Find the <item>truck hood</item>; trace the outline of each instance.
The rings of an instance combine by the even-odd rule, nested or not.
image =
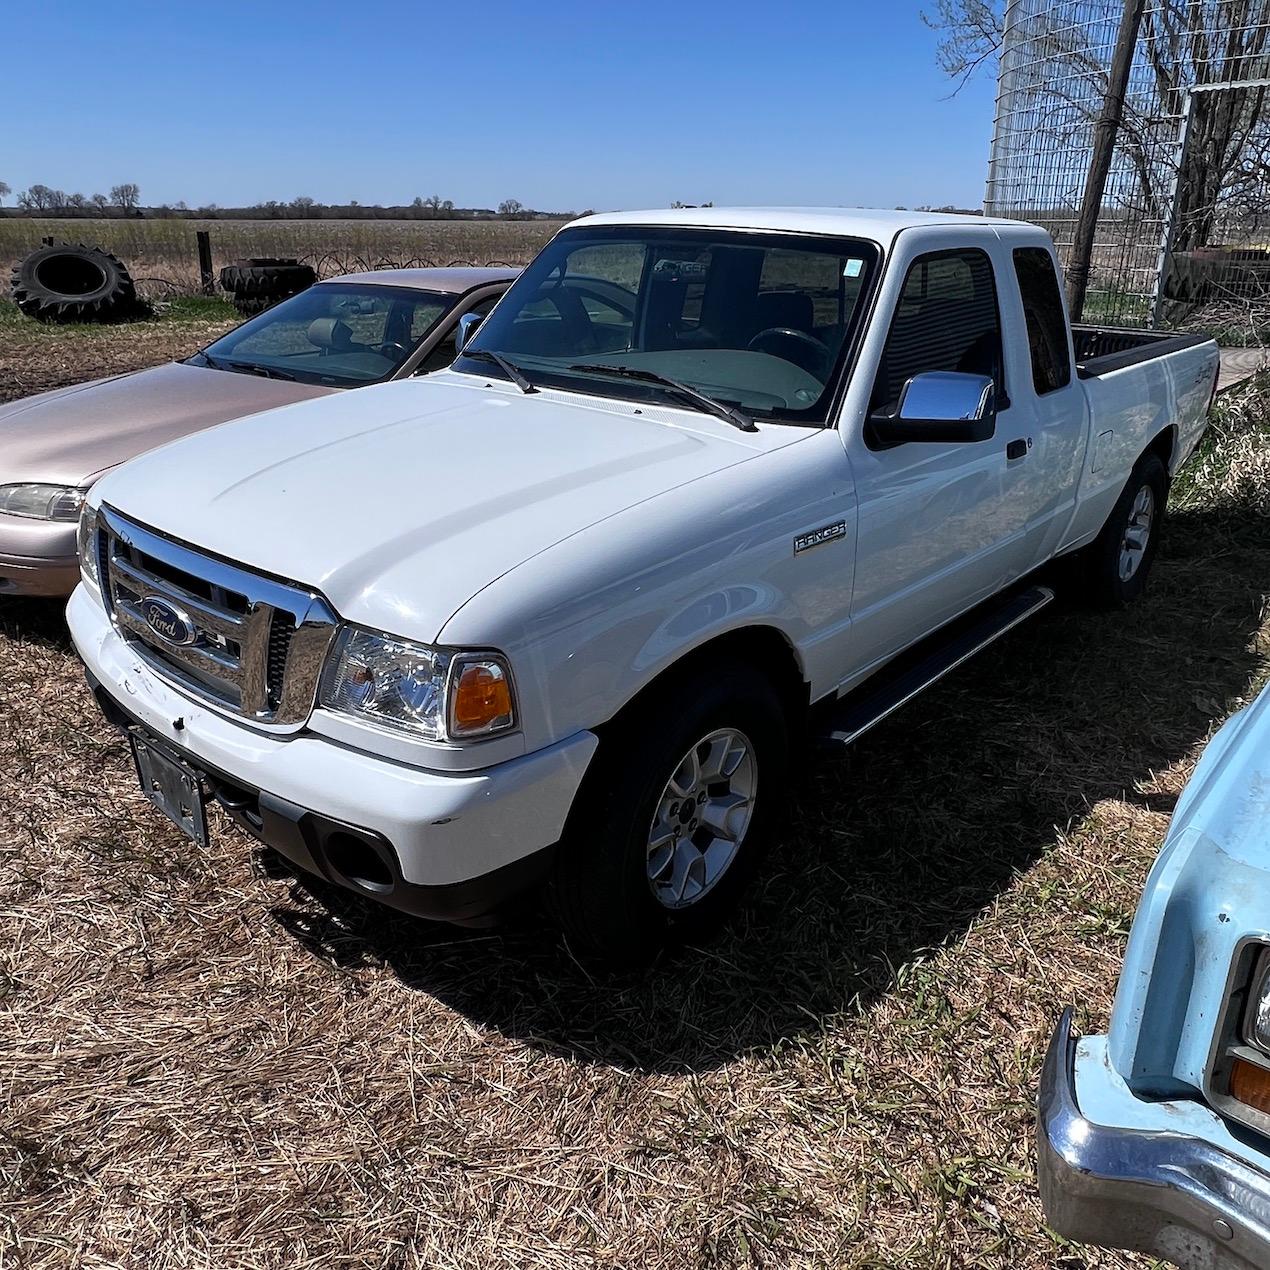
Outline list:
[[[454,611],[499,576],[558,541],[635,504],[812,434],[810,430],[773,425],[747,435],[707,416],[553,391],[522,395],[514,388],[451,372],[425,379],[380,385],[255,416],[170,445],[124,466],[97,485],[100,500],[150,527],[238,563],[319,589],[347,620],[408,637],[433,640]],[[670,510],[692,527],[691,503],[679,502]]]
[[[333,391],[327,388],[176,363],[57,390],[0,405],[0,483],[34,481],[80,486],[102,471],[174,439],[232,419]]]

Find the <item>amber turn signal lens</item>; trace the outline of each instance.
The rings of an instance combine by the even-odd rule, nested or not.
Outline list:
[[[1238,1101],[1263,1113],[1270,1114],[1270,1072],[1248,1061],[1236,1058],[1233,1063],[1231,1073],[1231,1093]]]
[[[511,725],[513,709],[510,686],[504,667],[493,661],[468,662],[462,666],[454,690],[452,712],[454,730],[457,735],[472,735],[499,729]]]

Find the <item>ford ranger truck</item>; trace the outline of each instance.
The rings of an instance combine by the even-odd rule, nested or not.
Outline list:
[[[479,923],[544,881],[573,945],[623,959],[706,934],[732,906],[779,822],[791,741],[810,721],[845,743],[1052,597],[1034,574],[1060,555],[1090,600],[1122,606],[1142,592],[1156,550],[1171,477],[1201,437],[1219,366],[1216,345],[1200,338],[1068,326],[1052,241],[1027,223],[921,213],[713,208],[590,216],[562,228],[483,321],[465,316],[455,365],[430,377],[289,405],[182,440],[123,465],[93,487],[79,526],[83,579],[67,609],[72,634],[101,707],[127,733],[145,794],[196,841],[206,841],[208,800],[294,863],[360,894],[421,915]]]
[[[1107,1034],[1079,1037],[1066,1010],[1052,1039],[1042,1077],[1039,1109],[1041,1190],[1048,1222],[1064,1238],[1147,1252],[1190,1270],[1262,1270],[1270,1264],[1270,836],[1264,793],[1270,784],[1270,688],[1223,726],[1207,746],[1177,803],[1163,847],[1148,879],[1134,922]]]

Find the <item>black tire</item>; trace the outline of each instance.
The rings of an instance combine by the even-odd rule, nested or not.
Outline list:
[[[316,281],[316,272],[311,266],[299,263],[296,259],[272,258],[251,258],[223,267],[220,273],[221,287],[235,296],[271,297],[275,300],[288,297],[306,289]]]
[[[787,778],[789,743],[787,716],[775,687],[750,665],[732,660],[694,663],[696,672],[677,676],[618,719],[604,735],[561,842],[550,885],[552,903],[573,949],[625,965],[644,962],[665,946],[708,938],[730,913],[764,853],[783,798]],[[704,739],[719,729],[737,729],[752,745],[755,777],[751,815],[732,860],[709,890],[687,907],[672,909],[657,899],[647,873],[649,836],[660,800],[682,760]]]
[[[101,322],[118,320],[139,311],[134,283],[125,265],[116,256],[97,248],[63,243],[43,246],[25,257],[12,271],[11,294],[19,309],[29,317],[46,322]]]
[[[286,297],[267,295],[260,296],[252,295],[234,294],[230,299],[237,313],[245,317],[252,317],[264,312]]]
[[[1097,539],[1073,558],[1075,582],[1081,598],[1092,607],[1104,609],[1120,608],[1136,600],[1144,590],[1156,555],[1166,506],[1169,484],[1168,471],[1158,455],[1151,453],[1140,458]],[[1152,509],[1149,530],[1139,559],[1130,576],[1122,578],[1121,555],[1140,495],[1149,489]]]

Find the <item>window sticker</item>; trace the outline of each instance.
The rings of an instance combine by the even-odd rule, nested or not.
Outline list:
[[[862,259],[854,258],[846,260],[843,270],[843,276],[849,278],[856,278],[860,276],[864,263]]]

